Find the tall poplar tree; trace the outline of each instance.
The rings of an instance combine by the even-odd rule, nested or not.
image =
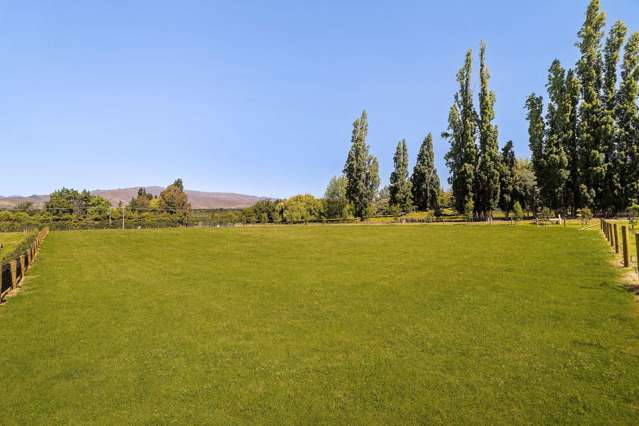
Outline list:
[[[622,197],[622,191],[620,179],[620,172],[621,160],[618,155],[617,143],[618,139],[616,134],[615,113],[617,98],[617,67],[623,42],[627,33],[627,29],[623,22],[617,21],[612,27],[606,40],[604,52],[604,65],[603,84],[601,96],[602,112],[600,131],[600,136],[604,149],[606,175],[604,181],[604,187],[601,199],[601,207],[608,210],[616,211],[619,207],[619,201]]]
[[[440,183],[435,164],[433,145],[432,134],[428,133],[421,145],[411,179],[412,185],[413,201],[418,209],[424,211],[431,209],[435,210],[439,210],[439,201]]]
[[[569,176],[565,188],[565,194],[564,198],[566,205],[570,208],[573,215],[576,215],[577,209],[582,207],[580,199],[580,166],[578,128],[578,112],[580,97],[580,84],[573,70],[569,69],[566,73],[565,88],[565,94],[563,99],[564,109],[564,113],[566,117],[566,124],[564,144],[568,163]]]
[[[353,124],[353,128],[350,148],[344,169],[344,174],[347,179],[347,184],[346,193],[348,200],[352,203],[356,216],[362,218],[367,216],[369,212],[369,208],[373,201],[379,185],[378,166],[377,159],[369,154],[369,148],[366,142],[368,127],[367,114],[365,109],[360,116]]]
[[[536,96],[534,92],[526,99],[525,107],[527,110],[527,119],[529,123],[528,129],[529,139],[529,148],[531,152],[531,156],[532,168],[538,183],[544,179],[545,165],[545,161],[543,153],[544,149],[544,143],[543,139],[545,130],[545,125],[543,115],[543,100],[541,96]]]
[[[619,173],[621,190],[618,208],[626,208],[633,202],[639,202],[639,114],[637,104],[639,97],[639,33],[635,32],[630,37],[625,47],[621,76],[622,80],[618,94],[615,114],[618,128],[617,141],[619,160]]]
[[[477,164],[477,149],[476,144],[477,122],[477,115],[473,105],[471,79],[472,69],[472,50],[468,49],[464,65],[457,73],[457,80],[460,88],[455,95],[454,102],[450,110],[448,120],[448,130],[442,133],[442,137],[447,138],[452,146],[445,157],[450,173],[449,182],[452,188],[455,209],[462,214],[468,214],[473,212],[473,195],[475,180],[475,172]]]
[[[566,94],[565,71],[556,58],[550,66],[547,87],[549,98],[546,119],[546,131],[543,152],[545,163],[545,173],[539,183],[545,205],[555,210],[565,210],[565,186],[569,179],[568,158],[564,146],[567,137],[568,117],[565,110],[566,106],[565,99]]]
[[[516,160],[512,141],[508,141],[501,150],[500,173],[500,193],[499,208],[507,214],[513,210],[515,200],[513,195],[515,182]]]
[[[477,175],[475,209],[477,213],[491,217],[494,210],[498,207],[500,186],[499,159],[499,154],[497,138],[497,128],[492,122],[495,116],[494,108],[495,98],[495,93],[489,89],[489,73],[485,58],[486,45],[482,40],[480,48],[480,88],[479,99],[480,105],[479,128],[479,142],[480,148]]]
[[[605,14],[599,9],[599,0],[592,0],[588,7],[585,21],[578,34],[579,38],[577,45],[580,49],[581,55],[576,67],[581,85],[581,99],[579,117],[579,137],[582,179],[580,187],[580,195],[585,206],[597,208],[601,207],[606,174],[605,145],[601,139],[602,107],[600,92],[602,84],[602,72],[601,43],[605,21]]]
[[[396,151],[394,157],[394,171],[391,173],[389,190],[390,192],[390,205],[399,207],[403,211],[407,211],[412,209],[412,186],[411,182],[408,178],[408,152],[406,142],[403,138],[397,145]]]

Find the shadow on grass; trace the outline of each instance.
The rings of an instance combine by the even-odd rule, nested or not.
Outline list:
[[[625,290],[632,293],[637,296],[639,296],[639,284],[623,284]]]
[[[623,289],[619,288],[619,286],[609,281],[602,281],[601,283],[595,284],[583,285],[579,285],[578,288],[584,290],[604,290],[608,291],[609,290],[624,291]]]

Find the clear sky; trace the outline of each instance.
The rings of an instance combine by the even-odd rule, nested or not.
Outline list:
[[[448,174],[442,159],[448,147],[441,136],[456,87],[455,76],[469,47],[477,54],[481,38],[485,40],[492,87],[496,92],[496,116],[500,145],[512,138],[519,156],[528,156],[524,100],[531,91],[545,94],[546,71],[555,56],[569,67],[577,60],[576,35],[584,16],[588,0],[384,1],[32,1],[0,1],[0,97],[1,195],[47,193],[61,186],[91,189],[170,184],[175,177],[183,177],[186,188],[282,197],[307,191],[321,196],[330,176],[340,174],[349,147],[352,122],[365,107],[369,115],[369,146],[380,161],[382,183],[387,184],[397,140],[407,138],[412,168],[419,144],[428,131],[433,133],[439,173],[444,183]],[[622,18],[632,30],[639,31],[639,0],[601,0],[609,23]]]

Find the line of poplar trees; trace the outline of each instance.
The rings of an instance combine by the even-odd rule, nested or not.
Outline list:
[[[412,210],[416,207],[420,210],[439,210],[440,183],[435,164],[432,135],[429,133],[422,143],[412,175],[409,177],[409,158],[406,141],[403,139],[398,143],[394,157],[394,170],[390,176],[389,195],[389,204],[391,208],[406,212]],[[353,212],[356,217],[367,217],[376,213],[374,203],[379,194],[378,190],[380,182],[378,170],[379,168],[377,159],[369,153],[369,148],[366,142],[368,127],[367,114],[364,110],[360,117],[354,122],[350,148],[343,172],[346,179],[346,198],[353,208]]]
[[[639,90],[639,33],[635,32],[627,37],[628,29],[622,21],[615,21],[604,40],[605,14],[600,9],[599,0],[591,0],[587,10],[585,20],[578,34],[579,59],[574,67],[566,70],[556,58],[548,70],[546,105],[542,97],[532,93],[525,102],[529,127],[529,143],[532,161],[544,205],[567,214],[576,214],[579,209],[587,208],[606,215],[612,215],[625,210],[639,199],[639,117],[637,105]],[[621,80],[618,81],[619,65]]]
[[[627,36],[627,28],[622,21],[615,22],[604,41],[605,14],[600,10],[599,0],[592,0],[588,7],[584,24],[578,33],[577,45],[582,55],[574,68],[566,70],[556,58],[550,66],[546,87],[548,94],[547,101],[533,92],[526,100],[531,163],[515,159],[512,141],[506,142],[500,153],[495,118],[495,93],[489,87],[490,76],[486,61],[486,44],[481,42],[479,56],[479,106],[475,107],[472,87],[473,51],[468,49],[463,65],[457,74],[458,89],[449,112],[447,130],[441,134],[451,144],[445,158],[449,172],[453,206],[460,214],[489,219],[498,208],[507,213],[525,206],[532,211],[544,207],[565,215],[576,215],[587,210],[607,215],[620,212],[639,204],[639,32]],[[398,143],[394,157],[394,170],[390,177],[389,206],[401,211],[420,210],[439,210],[440,183],[434,164],[432,135],[428,134],[421,146],[413,173],[409,177],[407,144],[404,139]],[[344,170],[346,181],[346,197],[357,217],[370,216],[379,186],[378,161],[370,153],[366,141],[368,126],[366,111],[354,123],[350,149]],[[521,168],[531,168],[532,180],[526,177],[526,171]]]
[[[482,41],[480,51],[480,75],[479,112],[475,111],[471,85],[472,63],[472,50],[467,51],[464,65],[457,74],[459,88],[450,111],[448,130],[441,135],[450,141],[451,147],[445,158],[451,173],[449,179],[455,209],[461,214],[487,218],[498,208],[506,212],[514,211],[516,203],[532,206],[521,193],[514,189],[518,165],[511,140],[499,152],[497,127],[493,124],[495,95],[488,87],[489,75],[485,59],[486,46]],[[394,170],[390,177],[388,205],[391,211],[432,210],[439,213],[440,182],[435,165],[432,134],[428,133],[422,142],[413,171],[409,176],[409,158],[406,141],[402,139],[398,144],[393,158]],[[346,197],[353,207],[353,214],[358,217],[365,217],[375,213],[373,208],[379,185],[378,160],[370,154],[366,139],[368,128],[367,114],[365,110],[354,123],[350,149],[343,172],[346,179]]]

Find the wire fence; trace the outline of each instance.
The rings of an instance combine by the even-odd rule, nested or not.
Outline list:
[[[39,247],[48,234],[49,228],[45,227],[32,237],[27,240],[25,244],[20,244],[18,249],[14,253],[13,258],[0,265],[0,303],[4,302],[5,298],[10,292],[14,291],[23,284],[26,274],[31,267],[37,254]]]
[[[27,231],[47,226],[52,230],[111,229],[163,228],[170,227],[222,227],[272,223],[277,224],[338,224],[361,223],[485,223],[490,222],[515,224],[517,220],[513,217],[497,216],[490,219],[472,216],[452,214],[437,215],[430,213],[419,214],[411,213],[396,215],[375,215],[363,219],[355,218],[332,218],[302,215],[296,218],[283,214],[257,214],[253,209],[193,209],[187,212],[164,208],[160,209],[134,207],[111,208],[101,213],[74,213],[67,209],[48,208],[43,210],[27,209],[0,209],[0,232],[15,231]],[[520,220],[531,220],[533,216],[526,216]]]
[[[600,228],[611,247],[612,251],[621,256],[623,266],[627,268],[634,268],[639,277],[639,233],[629,224],[622,223],[604,219],[600,219]]]

